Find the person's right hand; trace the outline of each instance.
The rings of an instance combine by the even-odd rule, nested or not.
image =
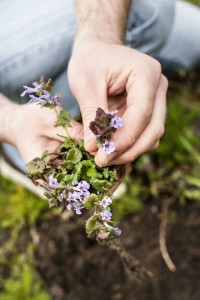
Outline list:
[[[96,152],[95,157],[96,164],[100,166],[125,164],[129,163],[148,151],[155,149],[159,145],[159,140],[164,132],[164,126],[166,114],[166,96],[168,84],[166,78],[162,75],[162,71],[159,62],[147,55],[122,45],[108,43],[98,39],[86,38],[76,41],[68,69],[69,82],[71,89],[79,104],[83,120],[85,149],[90,152]],[[114,133],[110,140],[115,143],[116,150],[112,153],[107,155],[102,148],[97,150],[95,137],[89,128],[90,122],[94,120],[98,106],[105,110],[118,110],[125,123],[123,128],[121,128]]]
[[[37,157],[40,157],[45,150],[47,150],[51,153],[55,153],[62,141],[62,138],[57,135],[59,134],[65,136],[66,134],[65,130],[60,127],[53,127],[56,120],[56,114],[54,110],[47,108],[42,108],[36,104],[24,104],[22,105],[16,105],[13,114],[13,118],[11,126],[9,141],[12,144],[18,149],[22,157],[26,163]],[[83,132],[82,125],[74,120],[71,120],[72,127],[68,130],[71,137],[74,137],[78,142],[82,137]]]

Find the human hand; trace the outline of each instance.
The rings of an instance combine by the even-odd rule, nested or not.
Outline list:
[[[26,163],[37,157],[40,157],[45,150],[48,150],[50,154],[56,153],[57,148],[59,147],[63,139],[57,135],[59,134],[65,136],[66,134],[63,128],[59,127],[53,127],[56,120],[56,114],[53,109],[45,108],[41,108],[38,104],[32,104],[16,105],[15,110],[13,113],[13,119],[10,132],[9,142],[16,146],[23,158]],[[72,127],[68,129],[70,136],[75,138],[77,142],[82,138],[82,125],[74,120],[70,120]],[[61,108],[57,108],[58,112]]]
[[[71,89],[79,104],[83,120],[85,149],[90,152],[96,152],[95,159],[97,165],[102,166],[113,164],[125,164],[134,160],[145,152],[155,149],[159,144],[159,140],[164,132],[164,126],[166,114],[166,94],[168,85],[167,80],[162,74],[161,67],[158,61],[146,55],[135,50],[121,45],[105,43],[96,39],[87,41],[85,40],[75,44],[74,50],[69,64],[68,73],[69,81]],[[115,109],[119,109],[119,114],[123,119],[125,124],[123,128],[118,129],[111,139],[115,143],[116,151],[106,156],[102,148],[98,150],[95,141],[95,137],[89,129],[89,124],[94,118],[98,107],[111,110]]]

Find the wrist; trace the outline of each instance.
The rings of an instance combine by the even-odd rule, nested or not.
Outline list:
[[[77,9],[77,29],[74,46],[75,48],[77,44],[82,44],[89,40],[97,40],[105,43],[116,44],[124,44],[124,38],[128,15],[128,11],[130,4],[131,0],[101,0],[89,1],[86,3],[81,0],[76,0]]]
[[[88,42],[95,42],[95,41],[104,43],[109,44],[117,44],[121,45],[124,44],[124,39],[123,34],[122,34],[118,32],[113,32],[110,27],[108,30],[108,26],[106,29],[106,24],[104,28],[101,28],[103,27],[97,29],[93,27],[92,22],[87,22],[83,25],[79,24],[76,35],[74,43],[74,47],[75,49],[77,45],[84,44]]]

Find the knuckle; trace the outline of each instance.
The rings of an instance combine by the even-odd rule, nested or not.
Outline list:
[[[163,135],[165,131],[165,129],[164,124],[157,124],[156,130],[155,133],[155,139],[156,141],[160,139]]]
[[[85,106],[87,107],[82,107],[81,109],[81,113],[83,118],[83,122],[90,120],[92,120],[94,115],[95,115],[96,111],[96,106]]]
[[[135,153],[131,152],[127,152],[125,153],[120,157],[117,159],[117,164],[127,164],[133,161],[137,158],[137,155]]]
[[[134,145],[136,141],[136,137],[135,136],[131,136],[129,132],[129,136],[128,134],[126,140],[125,138],[126,142],[126,146],[127,144],[126,148],[128,149]]]
[[[76,125],[72,127],[71,130],[71,137],[76,139],[76,141],[80,141],[81,137],[82,139],[83,134],[83,130],[82,126],[78,125]]]
[[[142,108],[141,106],[141,110],[143,118],[143,122],[147,125],[150,119],[151,119],[152,113],[152,106],[150,105],[148,105]]]
[[[151,70],[151,74],[153,73],[155,77],[155,73],[156,74],[160,77],[162,73],[162,68],[160,62],[153,58],[152,57],[149,65]]]
[[[168,79],[163,75],[162,74],[161,79],[162,83],[165,88],[167,89],[169,85]]]
[[[162,73],[162,68],[160,62],[154,59],[154,71],[155,71],[159,74],[161,75]]]

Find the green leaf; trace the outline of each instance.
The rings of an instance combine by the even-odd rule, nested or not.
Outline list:
[[[200,201],[200,191],[199,189],[195,189],[193,190],[188,190],[184,191],[184,195],[187,199],[192,200]]]
[[[82,158],[82,153],[78,150],[80,149],[73,147],[75,148],[70,149],[67,154],[66,158],[67,162],[69,162],[73,164],[76,164],[80,162]]]
[[[192,176],[187,176],[186,178],[186,182],[193,186],[195,186],[199,188],[200,188],[200,179]]]
[[[86,221],[86,225],[85,226],[87,234],[90,234],[95,228],[96,222],[98,217],[94,215],[92,216]]]
[[[42,157],[40,158],[36,158],[31,161],[26,165],[28,169],[28,172],[30,176],[34,176],[42,173],[46,167],[49,161],[49,155],[48,151],[45,151],[42,155]]]
[[[95,206],[95,202],[98,202],[99,198],[99,196],[93,193],[89,195],[84,199],[83,205],[84,203],[85,208],[89,209],[94,207]]]
[[[86,197],[83,202],[83,204],[86,209],[90,209],[94,207],[94,205],[90,200],[90,198]]]
[[[71,120],[71,116],[68,111],[67,111],[63,109],[62,109],[59,114],[57,118],[57,121],[55,123],[55,127],[56,127],[60,126],[65,128],[66,127],[71,127],[70,120]]]
[[[44,170],[46,166],[45,162],[44,162],[40,159],[38,158],[36,158],[27,164],[28,172],[30,176],[34,176],[42,173]]]
[[[71,149],[73,146],[74,148],[75,143],[75,140],[68,137],[65,137],[65,139],[63,143],[61,145],[58,150],[58,153],[60,153],[64,150]],[[63,136],[57,135],[61,137]]]
[[[105,191],[109,190],[112,186],[112,185],[109,181],[105,180],[100,180],[96,179],[92,182],[92,186],[98,191]]]
[[[103,171],[103,175],[105,179],[108,179],[110,175],[109,169],[108,168],[104,168]]]

